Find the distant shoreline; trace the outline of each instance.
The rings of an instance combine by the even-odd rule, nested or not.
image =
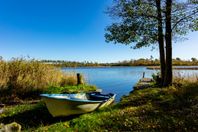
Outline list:
[[[145,65],[145,66],[144,65],[136,66],[137,65],[131,66],[127,66],[123,65],[125,66],[78,66],[74,67],[76,66],[72,67],[63,66],[59,66],[57,67],[64,68],[84,68],[82,67],[87,68],[103,68],[114,67],[146,67],[146,69],[151,70],[159,70],[160,68],[160,66],[149,66]],[[186,66],[173,66],[173,69],[180,70],[198,70],[198,65],[190,65]]]
[[[160,66],[160,60],[158,59],[147,59],[141,58],[136,60],[130,59],[132,60],[127,60],[115,62],[107,62],[103,63],[88,61],[83,61],[79,62],[75,61],[57,60],[41,60],[40,62],[47,64],[53,65],[57,67],[116,67],[123,66],[121,67],[128,66],[144,66],[148,67],[153,66]],[[172,65],[175,66],[198,66],[198,59],[194,58],[191,58],[191,60],[182,60],[179,58],[175,58],[177,59],[172,59]]]

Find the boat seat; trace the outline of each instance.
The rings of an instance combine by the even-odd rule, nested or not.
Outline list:
[[[96,101],[101,100],[105,100],[109,99],[109,96],[105,95],[100,95],[94,94],[90,94],[89,96],[90,100],[98,100]]]

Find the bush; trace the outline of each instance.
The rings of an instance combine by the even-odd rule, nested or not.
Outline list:
[[[52,66],[51,65],[42,63],[33,59],[32,60],[28,60],[21,58],[14,58],[10,61],[5,62],[7,61],[0,60],[0,101],[1,101],[6,98],[9,99],[10,96],[13,98],[26,98],[31,97],[38,94],[39,93],[46,90],[47,88],[52,86],[57,87],[59,87],[69,85],[76,85],[77,82],[76,75],[71,73],[67,74],[63,72],[59,69]]]
[[[154,81],[157,85],[160,85],[161,84],[161,80],[160,73],[158,71],[156,74],[152,74],[152,77]]]

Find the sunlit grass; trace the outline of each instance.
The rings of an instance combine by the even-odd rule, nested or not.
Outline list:
[[[97,87],[96,86],[88,85],[84,84],[86,85],[78,85],[70,86],[56,87],[52,87],[54,86],[47,88],[49,89],[45,89],[47,90],[43,92],[47,93],[55,93],[53,94],[60,93],[72,93],[81,92],[85,92],[96,91]]]
[[[7,100],[13,99],[17,100],[19,98],[30,98],[44,91],[50,87],[62,87],[70,85],[76,85],[77,81],[76,74],[72,73],[65,73],[58,68],[55,67],[51,65],[44,64],[40,62],[33,59],[32,60],[28,60],[23,58],[14,58],[13,60],[7,61],[0,60],[0,101],[4,102]]]
[[[45,106],[41,103],[33,105],[22,105],[11,107],[6,108],[5,113],[0,117],[0,122],[7,123],[14,121],[19,122],[22,126],[23,130],[28,131],[87,131],[85,132],[94,131],[196,131],[198,124],[198,82],[187,82],[180,85],[175,85],[165,88],[148,88],[140,90],[136,90],[128,95],[123,97],[119,103],[91,113],[89,113],[79,116],[60,118],[54,118],[50,115]]]

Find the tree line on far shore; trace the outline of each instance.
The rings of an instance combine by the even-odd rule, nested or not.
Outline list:
[[[151,58],[149,59],[139,58],[141,59],[133,60],[135,59],[121,61],[113,63],[101,63],[88,61],[80,62],[74,61],[56,60],[41,60],[41,62],[54,65],[60,67],[94,67],[111,66],[159,66],[160,64],[160,63],[159,59],[155,59]],[[198,59],[193,57],[191,60],[183,60],[179,58],[172,59],[172,61],[173,65],[178,66],[198,66]]]

